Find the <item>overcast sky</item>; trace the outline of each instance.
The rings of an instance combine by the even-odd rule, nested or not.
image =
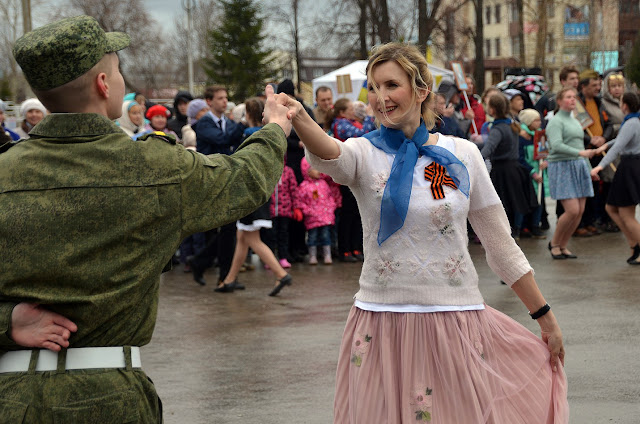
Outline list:
[[[185,16],[185,12],[181,4],[186,4],[188,0],[144,0],[144,2],[147,6],[150,13],[155,20],[162,26],[172,27],[173,25],[174,18],[180,16]]]

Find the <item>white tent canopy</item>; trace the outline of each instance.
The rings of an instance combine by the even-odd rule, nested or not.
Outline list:
[[[325,86],[331,88],[334,101],[340,98],[345,97],[353,101],[357,100],[363,85],[366,80],[366,76],[365,71],[368,61],[364,60],[358,60],[343,67],[330,72],[322,76],[312,80],[312,84],[315,102],[315,93],[318,87]],[[337,76],[341,75],[350,75],[351,83],[351,92],[340,93],[338,87]]]
[[[312,80],[312,86],[314,95],[318,87],[325,86],[332,89],[334,101],[340,98],[345,97],[353,101],[357,100],[366,79],[365,69],[368,61],[364,60],[357,60],[357,61]],[[434,77],[434,92],[443,79],[454,82],[453,72],[449,70],[431,65],[429,65],[429,69]],[[349,75],[351,83],[350,91],[341,92],[338,89],[338,76]],[[347,89],[349,88],[347,83]]]

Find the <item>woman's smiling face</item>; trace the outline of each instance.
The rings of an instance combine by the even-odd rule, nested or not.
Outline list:
[[[427,89],[415,96],[411,82],[407,73],[396,61],[390,60],[376,65],[370,72],[372,81],[369,81],[368,100],[373,109],[375,116],[382,125],[389,128],[403,129],[408,124],[420,119],[421,111],[421,105],[428,93]],[[374,84],[377,91],[373,89]]]

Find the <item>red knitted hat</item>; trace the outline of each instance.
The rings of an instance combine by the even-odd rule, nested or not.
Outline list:
[[[146,119],[150,119],[154,116],[160,115],[162,116],[166,116],[167,118],[171,115],[170,114],[169,110],[165,107],[161,105],[154,105],[147,110],[146,115]]]

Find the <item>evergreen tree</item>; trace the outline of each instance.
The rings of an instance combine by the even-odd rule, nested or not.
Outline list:
[[[625,67],[625,73],[629,80],[634,83],[640,88],[640,34],[634,43],[632,51],[628,61]]]
[[[272,51],[261,47],[266,37],[262,34],[263,24],[263,18],[259,17],[260,8],[251,0],[220,0],[223,10],[222,26],[209,32],[209,48],[212,52],[211,59],[206,61],[205,70],[211,82],[227,87],[230,97],[236,101],[243,101],[257,92],[262,90],[265,82],[273,73],[267,60]]]

